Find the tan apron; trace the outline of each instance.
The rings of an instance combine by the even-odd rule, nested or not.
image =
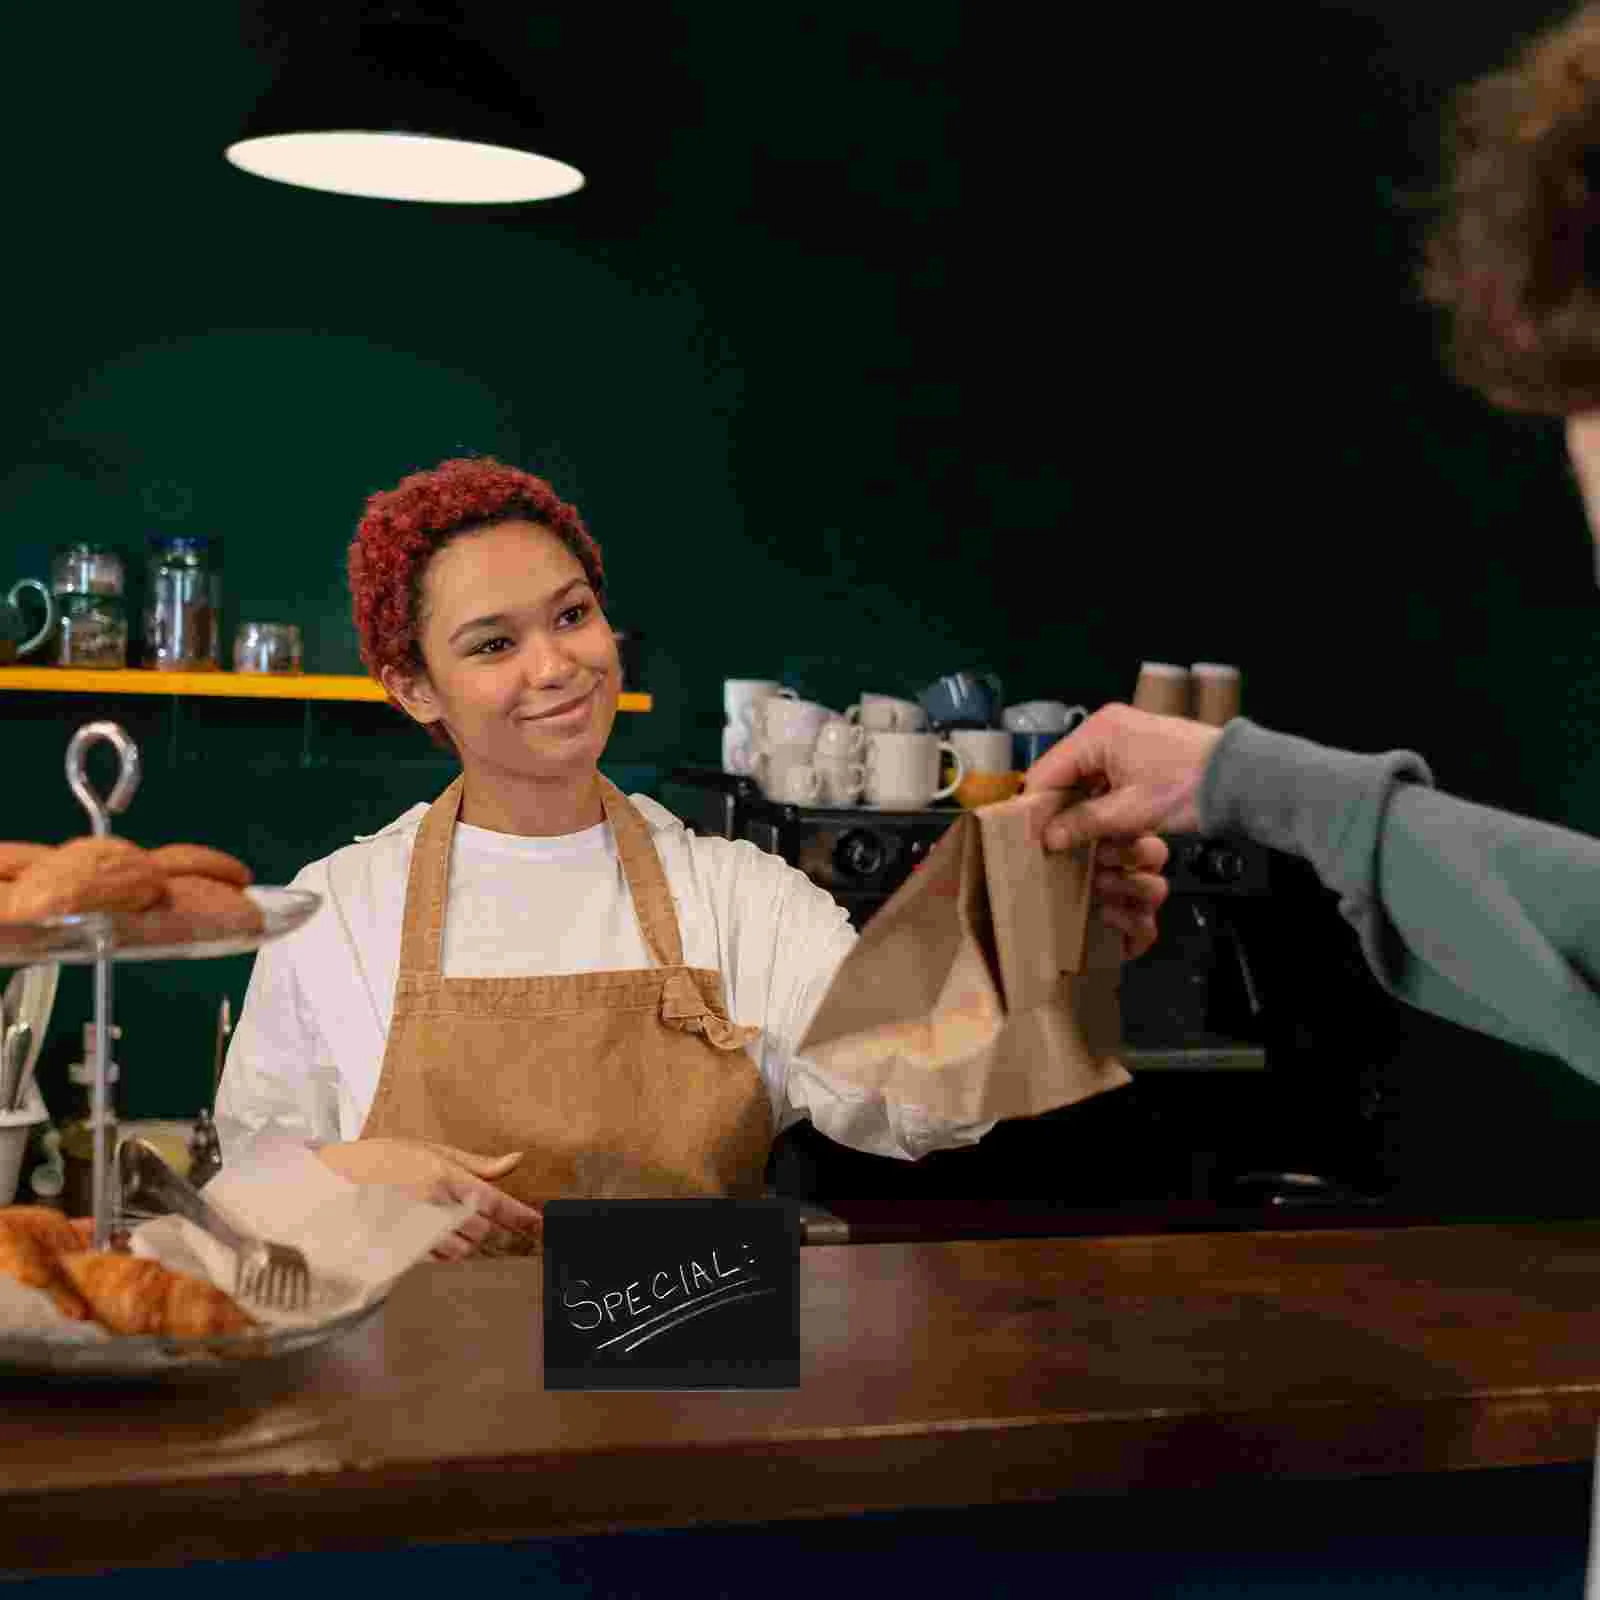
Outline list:
[[[530,1205],[561,1197],[655,1197],[759,1194],[772,1136],[771,1104],[765,1082],[742,1045],[760,1031],[731,1023],[724,1008],[720,973],[686,967],[673,899],[645,821],[622,793],[602,777],[602,803],[653,968],[553,976],[447,979],[441,973],[451,845],[463,788],[459,778],[432,804],[417,833],[410,867],[394,1005],[379,1085],[360,1137],[427,1139],[489,1156],[522,1150],[525,1158],[498,1186]]]

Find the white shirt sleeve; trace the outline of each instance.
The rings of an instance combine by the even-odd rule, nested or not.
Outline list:
[[[724,970],[731,973],[729,1004],[734,1020],[759,1026],[758,1065],[774,1094],[777,1132],[806,1117],[833,1142],[872,1154],[914,1161],[933,1151],[977,1143],[994,1125],[993,1121],[970,1125],[945,1121],[916,1106],[886,1100],[872,1092],[832,1078],[801,1055],[798,1046],[857,936],[844,909],[825,891],[783,860],[748,843],[697,837],[694,849],[728,854],[730,891],[719,909]]]
[[[257,953],[243,1008],[231,1040],[214,1112],[224,1163],[260,1134],[303,1140],[332,1141],[340,1139],[338,1076],[333,1057],[320,1032],[296,972],[293,937],[263,946]]]
[[[323,894],[326,903],[307,927],[258,951],[214,1112],[224,1157],[262,1134],[298,1140],[333,1141],[358,1138],[381,1075],[409,864],[409,833],[400,849],[367,844],[306,867],[294,884]],[[911,1160],[938,1149],[976,1143],[994,1124],[954,1125],[831,1078],[798,1054],[798,1045],[857,937],[843,908],[799,870],[748,842],[690,835],[665,809],[643,799],[640,808],[656,819],[656,838],[677,901],[688,959],[723,972],[730,1016],[761,1031],[749,1049],[768,1088],[776,1131],[806,1117],[831,1140],[865,1152]],[[626,957],[601,946],[584,970],[607,970]],[[526,898],[523,880],[508,879],[508,893]]]

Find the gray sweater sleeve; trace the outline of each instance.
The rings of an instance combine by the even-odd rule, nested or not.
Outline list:
[[[1357,930],[1366,959],[1387,992],[1411,1005],[1522,1047],[1557,1056],[1582,1074],[1600,1083],[1600,840],[1437,792],[1427,763],[1409,750],[1364,756],[1272,732],[1239,717],[1225,728],[1204,773],[1198,800],[1202,833],[1233,833],[1305,858],[1338,898],[1340,912]]]

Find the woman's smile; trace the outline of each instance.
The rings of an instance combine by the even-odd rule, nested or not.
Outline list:
[[[593,709],[598,685],[598,680],[575,698],[570,698],[545,711],[530,713],[518,713],[515,721],[534,724],[542,731],[558,732],[579,729],[587,724]]]

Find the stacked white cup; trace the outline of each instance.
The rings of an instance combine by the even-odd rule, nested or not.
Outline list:
[[[845,720],[857,724],[869,734],[876,732],[922,732],[928,727],[925,709],[916,702],[876,693],[863,693],[857,703],[850,706],[844,714]]]
[[[798,698],[791,690],[759,700],[752,718],[754,731],[752,769],[769,801],[800,805],[818,804],[822,781],[814,766],[817,738],[823,726],[834,714],[825,706]]]
[[[851,808],[859,802],[865,781],[864,757],[867,737],[865,728],[840,716],[833,716],[824,722],[818,733],[814,750],[814,766],[819,782],[818,804],[834,808]]]
[[[968,765],[948,743],[927,732],[926,712],[918,702],[867,692],[842,715],[771,680],[727,679],[724,684],[726,723],[723,740],[723,769],[730,774],[755,777],[768,800],[792,805],[849,808],[867,802],[883,809],[918,809],[950,795]],[[947,755],[955,761],[955,780],[942,787],[938,783],[940,758]]]
[[[722,768],[725,773],[747,777],[753,775],[757,736],[757,720],[761,703],[770,698],[794,698],[796,693],[773,680],[727,679],[724,683],[725,724],[722,740]]]

